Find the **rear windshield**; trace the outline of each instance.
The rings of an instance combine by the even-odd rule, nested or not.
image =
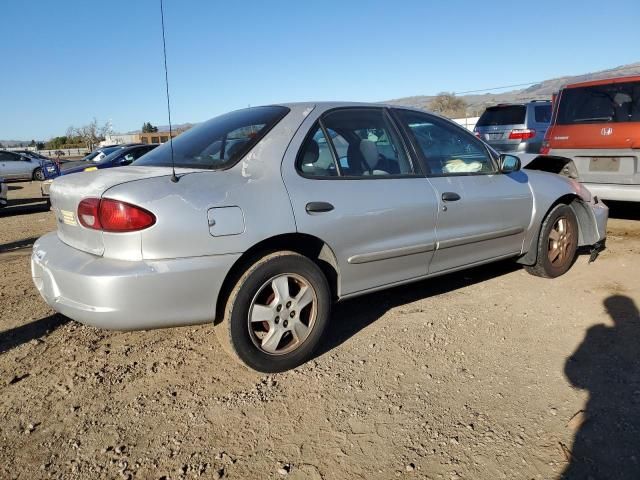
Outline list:
[[[489,126],[525,124],[526,107],[523,105],[510,105],[508,106],[500,106],[490,107],[486,109],[477,122],[477,126]]]
[[[210,169],[221,169],[230,167],[246,154],[274,126],[289,112],[288,108],[280,106],[268,106],[266,107],[255,107],[231,112],[214,118],[194,127],[173,139],[173,151],[175,166],[185,168]],[[134,162],[133,165],[160,166],[171,166],[171,142],[166,142]]]
[[[564,89],[561,94],[556,123],[562,125],[590,123],[628,122],[632,121],[640,122],[640,82],[621,83],[600,85]]]

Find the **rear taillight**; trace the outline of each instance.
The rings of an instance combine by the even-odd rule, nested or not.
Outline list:
[[[550,150],[550,136],[551,128],[549,128],[545,133],[543,141],[539,153],[544,155],[549,154]]]
[[[129,232],[141,230],[149,227],[155,224],[156,219],[154,215],[146,210],[131,204],[111,199],[88,198],[81,201],[78,207],[78,219],[83,226],[87,228],[109,232]]]
[[[523,140],[529,139],[535,137],[536,133],[535,130],[531,129],[515,129],[510,131],[510,133],[508,138],[512,140],[518,139]]]
[[[481,138],[481,134],[477,131],[474,131],[474,134],[477,138]]]

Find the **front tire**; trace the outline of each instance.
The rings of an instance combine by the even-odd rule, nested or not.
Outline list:
[[[310,359],[320,340],[329,320],[331,305],[331,295],[327,280],[321,269],[308,258],[293,252],[283,251],[267,255],[255,262],[240,278],[231,292],[227,301],[223,319],[216,327],[216,333],[223,346],[236,360],[257,371],[268,373],[285,371],[296,367]]]
[[[35,169],[33,173],[32,178],[35,181],[44,181],[45,179],[44,173],[42,169],[42,168],[39,167]]]
[[[524,267],[530,274],[546,278],[555,278],[567,272],[573,264],[576,256],[579,230],[577,219],[570,206],[563,204],[559,204],[550,211],[542,224],[537,247],[537,259],[534,265]]]

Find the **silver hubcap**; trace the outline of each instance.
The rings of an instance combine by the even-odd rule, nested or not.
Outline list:
[[[568,259],[571,253],[570,251],[573,240],[573,233],[569,223],[566,217],[559,217],[549,235],[548,259],[554,265],[561,265]]]
[[[249,310],[248,321],[249,332],[253,342],[257,347],[268,354],[277,355],[288,353],[298,348],[306,339],[314,327],[317,314],[317,296],[315,290],[305,279],[298,275],[289,273],[276,276],[264,283],[253,299]]]

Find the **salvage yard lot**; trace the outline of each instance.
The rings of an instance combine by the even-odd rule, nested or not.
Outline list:
[[[597,452],[568,453],[584,417],[587,422],[629,422],[630,432],[639,425],[637,408],[627,413],[625,403],[640,402],[640,373],[636,351],[629,360],[628,345],[640,346],[640,327],[636,309],[640,302],[640,221],[631,208],[613,210],[607,248],[593,265],[584,254],[567,274],[554,280],[537,279],[509,261],[450,275],[344,302],[335,307],[329,333],[316,359],[290,373],[263,376],[231,362],[218,343],[211,325],[139,332],[113,332],[86,327],[55,314],[40,298],[30,278],[29,257],[34,239],[55,228],[55,219],[40,201],[37,183],[22,183],[9,192],[12,203],[0,216],[0,478],[284,478],[307,479],[362,478],[496,479],[503,478],[558,478],[571,461],[601,462]],[[618,378],[617,367],[625,370],[621,383],[636,382],[624,402],[608,401],[606,378]],[[606,363],[604,375],[581,365],[582,355],[591,353]],[[611,435],[607,442],[621,453],[628,438]],[[588,329],[603,324],[591,332],[608,334],[606,347],[591,335],[583,345]],[[571,380],[564,374],[567,361],[580,346],[582,352],[567,368]],[[609,461],[634,462],[629,457]]]

